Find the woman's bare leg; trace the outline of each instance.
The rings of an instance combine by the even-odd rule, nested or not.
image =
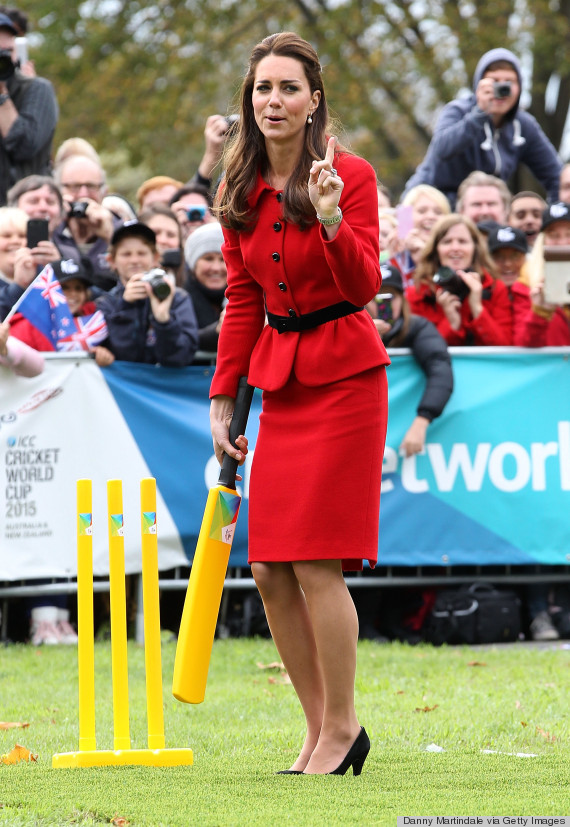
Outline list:
[[[306,768],[306,773],[326,773],[338,768],[360,731],[354,704],[354,693],[358,631],[358,620],[354,604],[343,578],[340,560],[296,562],[292,564],[296,577],[303,591],[311,621],[324,692],[324,705],[320,735]]]
[[[252,572],[263,601],[270,630],[275,644],[299,699],[305,715],[307,726],[307,735],[299,756],[290,768],[296,770],[304,770],[320,736],[324,704],[323,683],[311,621],[306,601],[291,563],[252,563]]]

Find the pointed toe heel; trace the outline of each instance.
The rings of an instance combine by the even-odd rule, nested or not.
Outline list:
[[[360,775],[365,761],[370,750],[370,740],[363,726],[361,727],[360,732],[347,754],[345,758],[337,768],[328,774],[333,774],[344,775],[352,766],[354,776]]]

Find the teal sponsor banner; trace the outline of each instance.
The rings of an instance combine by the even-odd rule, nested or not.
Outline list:
[[[527,564],[532,563],[567,564],[570,558],[568,519],[570,512],[570,366],[568,349],[533,351],[466,349],[453,352],[454,392],[442,416],[429,425],[425,450],[421,455],[403,459],[398,448],[412,420],[426,379],[410,355],[395,356],[389,369],[389,426],[383,468],[379,562],[389,565]]]
[[[93,519],[97,574],[106,573],[108,563],[105,515],[105,479],[123,479],[125,509],[131,512],[127,554],[128,572],[137,571],[140,564],[139,480],[150,475],[157,479],[157,519],[161,569],[172,567],[193,558],[209,488],[216,484],[219,473],[209,429],[209,391],[213,367],[166,368],[121,362],[100,370],[91,359],[47,357],[45,373],[31,380],[0,370],[4,390],[0,400],[0,467],[5,484],[0,489],[0,580],[73,575],[75,571],[75,483],[78,478],[93,479]],[[387,371],[389,388],[389,425],[383,467],[378,563],[385,566],[428,566],[569,564],[570,558],[570,348],[536,350],[452,348],[455,388],[443,414],[429,426],[423,454],[403,459],[398,449],[414,417],[425,385],[425,376],[408,352],[394,352]],[[246,566],[249,483],[261,407],[261,393],[256,391],[247,428],[250,450],[238,486],[242,499],[230,560],[231,566]],[[268,543],[273,528],[268,518]]]

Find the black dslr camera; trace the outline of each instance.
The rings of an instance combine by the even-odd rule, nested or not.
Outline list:
[[[68,212],[68,218],[85,218],[87,210],[89,205],[88,202],[82,201],[75,201],[70,204]]]
[[[510,81],[495,81],[493,84],[494,97],[497,99],[507,98],[511,93],[512,85]]]
[[[437,286],[458,297],[461,302],[469,295],[470,291],[469,287],[457,273],[449,267],[441,266],[433,277],[433,283]]]
[[[0,49],[0,81],[4,82],[12,76],[19,65],[19,63],[14,63],[12,59],[12,53],[10,49]]]
[[[171,287],[166,278],[167,274],[165,270],[156,266],[144,274],[141,278],[141,280],[149,283],[153,293],[160,302],[164,300],[171,294]]]

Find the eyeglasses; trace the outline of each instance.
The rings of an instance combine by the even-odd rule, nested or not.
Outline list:
[[[79,193],[80,189],[86,189],[88,192],[95,193],[99,192],[104,185],[101,183],[63,183],[62,181],[61,188],[75,194]]]

